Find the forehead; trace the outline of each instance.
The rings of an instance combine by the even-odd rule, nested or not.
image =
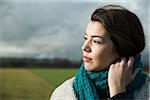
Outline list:
[[[86,29],[86,34],[91,35],[96,35],[103,36],[107,36],[108,35],[107,31],[101,23],[97,21],[89,21],[89,22]]]

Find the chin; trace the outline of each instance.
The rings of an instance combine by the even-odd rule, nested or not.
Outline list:
[[[99,70],[95,70],[97,69],[92,66],[86,65],[85,63],[84,68],[88,71],[97,71]]]
[[[92,65],[90,65],[84,62],[84,68],[88,71],[92,71],[93,69]]]
[[[84,68],[88,71],[100,71],[104,69],[106,68],[98,67],[95,66],[94,68],[92,65],[84,64]]]
[[[92,71],[94,70],[85,66],[83,67],[88,71]]]

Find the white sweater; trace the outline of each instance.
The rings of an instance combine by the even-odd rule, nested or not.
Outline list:
[[[67,80],[55,89],[51,96],[50,100],[77,100],[77,97],[76,99],[75,94],[73,89],[73,85],[74,77],[72,78]],[[135,91],[134,94],[134,100],[150,100],[150,95],[149,97],[150,93],[149,95],[150,91],[149,84],[150,79],[148,77],[142,87]],[[109,98],[107,99],[109,100]]]

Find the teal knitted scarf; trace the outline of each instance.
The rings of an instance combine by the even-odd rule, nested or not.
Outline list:
[[[100,100],[100,98],[109,98],[109,94],[108,79],[108,70],[106,69],[102,70],[98,72],[90,71],[86,71],[84,67],[84,63],[83,65],[82,63],[75,77],[75,79],[73,85],[74,91],[78,100]],[[133,91],[141,87],[144,82],[147,76],[140,71],[136,76],[134,80],[127,86],[126,91],[127,89],[127,94],[129,95],[130,99],[132,98],[133,100]],[[136,55],[134,58],[133,71],[138,68],[143,68],[143,64],[141,62],[141,57],[140,55]]]

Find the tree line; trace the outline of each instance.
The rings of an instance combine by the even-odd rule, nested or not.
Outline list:
[[[55,59],[42,58],[44,59],[32,58],[0,58],[0,68],[79,68],[81,64],[82,60],[80,61],[72,61],[68,59],[54,58]],[[144,64],[144,70],[145,72],[149,72],[149,62],[145,63]]]
[[[42,58],[44,59],[32,58],[0,58],[0,68],[78,68],[80,66],[81,62],[79,61],[72,61],[68,59],[54,58],[55,59]]]

